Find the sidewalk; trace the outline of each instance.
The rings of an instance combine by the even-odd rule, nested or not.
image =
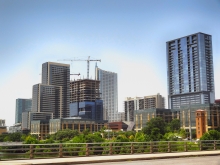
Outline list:
[[[157,159],[161,159],[176,158],[183,157],[202,156],[209,156],[220,155],[220,150],[216,150],[218,151],[207,151],[189,152],[169,153],[163,153],[147,154],[143,154],[123,155],[119,155],[99,156],[95,156],[81,157],[63,158],[43,159],[36,159],[20,160],[0,161],[0,165],[61,165],[80,164],[92,163],[111,162],[127,161],[136,160],[142,160]]]

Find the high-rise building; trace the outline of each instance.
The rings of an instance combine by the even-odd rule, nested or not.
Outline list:
[[[103,118],[104,120],[108,120],[110,122],[118,121],[119,120],[118,117],[118,86],[117,73],[112,72],[103,70],[101,69],[96,65],[95,70],[95,79],[100,81],[100,88],[101,98],[103,101]]]
[[[127,97],[125,101],[124,100],[124,105],[125,119],[123,120],[128,121],[134,121],[134,111],[138,109],[135,108],[135,102],[137,102],[136,100],[138,99],[134,98]]]
[[[30,122],[33,120],[48,120],[52,118],[60,118],[69,117],[69,101],[70,73],[70,65],[66,64],[57,63],[51,62],[47,62],[42,64],[42,82],[41,84],[37,84],[33,86],[32,99],[32,107],[31,112],[27,113],[26,112],[22,113],[22,129],[30,129]]]
[[[17,100],[16,98],[16,103],[15,118],[15,123],[21,123],[22,121],[22,113],[24,112],[31,111],[32,103],[32,99],[26,99],[18,98]]]
[[[62,88],[61,86],[47,85],[39,84],[37,84],[33,86],[32,98],[33,98],[32,112],[42,112],[53,113],[53,118],[60,118],[62,115],[63,108],[62,103]]]
[[[60,103],[60,104],[62,111],[58,112],[60,118],[65,117],[69,117],[69,102],[70,102],[69,98],[70,92],[69,94],[70,82],[70,65],[68,64],[57,63],[51,62],[47,62],[43,64],[42,65],[42,84],[45,85],[51,85],[56,86],[61,88]]]
[[[134,97],[136,98],[127,97],[124,103],[125,121],[134,121],[134,111],[137,110],[155,109],[156,108],[165,109],[165,100],[163,96],[158,93],[157,95],[153,95],[141,97]]]
[[[190,35],[180,38],[169,41],[166,43],[167,51],[167,64],[168,86],[168,104],[169,108],[174,109],[179,109],[183,105],[201,104],[205,104],[214,103],[215,99],[214,79],[213,66],[212,43],[212,36],[200,32],[195,34]]]
[[[100,100],[100,91],[99,84],[100,86],[100,81],[96,80],[86,79],[80,79],[75,81],[75,80],[70,82],[70,117],[74,117],[78,116],[85,119],[99,120],[103,120],[103,102],[104,101]]]

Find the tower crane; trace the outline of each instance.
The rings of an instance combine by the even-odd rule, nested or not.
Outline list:
[[[58,60],[59,61],[69,61],[73,62],[74,61],[87,61],[87,79],[89,79],[89,69],[90,61],[97,61],[101,62],[101,59],[90,59],[90,57],[89,55],[87,60],[83,59],[74,59],[76,58],[72,59],[68,59]]]
[[[77,74],[69,74],[72,75],[78,75],[79,77],[80,73]]]

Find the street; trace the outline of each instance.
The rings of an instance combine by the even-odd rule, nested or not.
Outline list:
[[[89,164],[90,165],[110,165],[108,164],[115,165],[135,165],[139,164],[144,165],[164,165],[162,164],[169,165],[220,165],[220,156],[204,156],[200,157],[194,157],[178,158],[160,159],[149,160],[133,161],[115,162],[97,163],[93,163]],[[79,164],[82,165],[88,165],[88,164]],[[74,165],[76,165],[75,163]]]

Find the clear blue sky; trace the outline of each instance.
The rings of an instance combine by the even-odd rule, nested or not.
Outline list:
[[[125,97],[130,97],[150,95],[160,93],[167,98],[166,55],[166,41],[181,37],[198,32],[202,32],[212,35],[214,63],[216,98],[220,98],[220,4],[220,0],[58,0],[39,0],[35,1],[25,0],[0,0],[0,59],[1,63],[0,68],[0,107],[1,113],[0,118],[6,119],[6,124],[10,125],[14,124],[15,117],[15,98],[32,98],[32,86],[40,82],[41,64],[47,61],[52,61],[56,62],[60,59],[70,59],[76,57],[85,58],[89,56],[103,61],[97,65],[102,69],[118,73],[119,95],[119,111],[123,111],[123,101]],[[86,76],[86,62],[74,62],[71,66],[71,72],[77,73],[80,72],[82,78]],[[95,63],[91,61],[90,70],[90,74],[94,79],[94,69]]]

